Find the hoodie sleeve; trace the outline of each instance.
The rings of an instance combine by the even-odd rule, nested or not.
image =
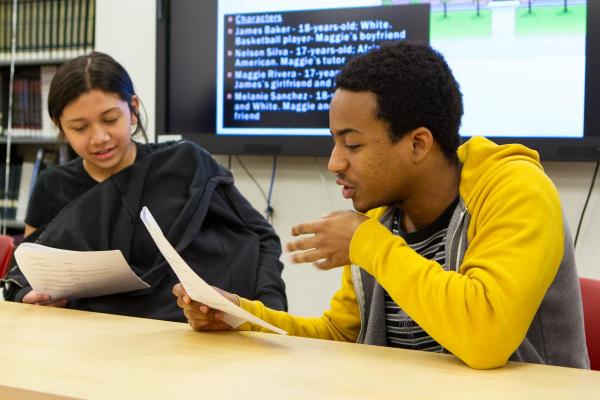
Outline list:
[[[472,217],[468,230],[468,247],[458,272],[446,271],[437,263],[424,258],[408,247],[403,239],[393,235],[374,218],[361,224],[352,239],[350,251],[351,261],[371,273],[405,311],[442,346],[473,368],[492,368],[504,365],[523,340],[545,293],[556,275],[563,253],[563,224],[559,196],[553,184],[540,168],[528,162],[514,162],[504,166],[485,178],[486,182],[466,206]]]
[[[352,281],[351,267],[347,266],[343,270],[341,287],[335,294],[330,303],[330,308],[320,317],[303,317],[291,315],[286,312],[272,310],[266,307],[259,301],[251,301],[240,297],[241,307],[249,312],[271,324],[286,330],[290,335],[349,342],[356,341],[360,332],[361,322],[359,309]],[[250,330],[270,332],[258,326],[246,323],[240,326],[239,330]]]

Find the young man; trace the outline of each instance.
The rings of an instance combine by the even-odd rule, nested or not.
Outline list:
[[[260,303],[224,293],[227,298],[257,316],[296,335],[328,339],[452,353],[473,368],[495,368],[511,360],[588,368],[580,295],[571,239],[565,227],[558,192],[543,171],[537,153],[520,145],[499,146],[483,138],[473,138],[459,148],[459,127],[463,111],[460,89],[443,57],[425,44],[402,42],[381,47],[348,63],[337,76],[335,94],[330,107],[330,127],[335,145],[328,166],[336,176],[344,197],[352,199],[356,212],[335,212],[318,221],[297,225],[292,234],[303,237],[288,245],[295,262],[313,262],[322,269],[344,266],[341,289],[333,296],[330,309],[319,318],[302,318],[268,309]],[[229,329],[221,320],[223,314],[191,300],[179,284],[173,291],[191,326],[198,330]],[[259,329],[246,323],[243,329]]]

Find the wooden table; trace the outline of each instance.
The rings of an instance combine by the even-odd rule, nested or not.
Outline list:
[[[470,369],[452,356],[414,351],[249,332],[198,333],[184,324],[4,302],[0,302],[0,341],[2,348],[0,360],[0,399],[96,398],[113,399],[131,398],[180,400],[185,399],[378,399],[423,398],[464,399],[600,399],[600,372],[517,363],[512,363],[501,369],[482,371]]]

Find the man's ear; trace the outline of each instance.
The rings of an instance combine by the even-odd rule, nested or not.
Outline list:
[[[424,127],[419,127],[408,133],[411,141],[413,162],[419,163],[429,155],[433,149],[434,145],[434,141],[433,136],[430,130]]]

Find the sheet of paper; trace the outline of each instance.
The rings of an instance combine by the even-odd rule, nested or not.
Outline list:
[[[148,288],[150,286],[144,282],[133,272],[123,256],[120,250],[100,251],[73,251],[54,248],[32,243],[22,243],[15,252],[16,261],[27,280],[35,291],[50,295],[52,299],[67,297],[73,299],[99,296]]]
[[[215,290],[193,271],[167,240],[147,207],[143,207],[140,216],[145,225],[160,251],[176,274],[189,296],[194,300],[205,304],[212,308],[225,312],[224,321],[234,328],[247,321],[266,328],[274,332],[281,334],[287,334],[287,332],[268,323],[232,303]]]

